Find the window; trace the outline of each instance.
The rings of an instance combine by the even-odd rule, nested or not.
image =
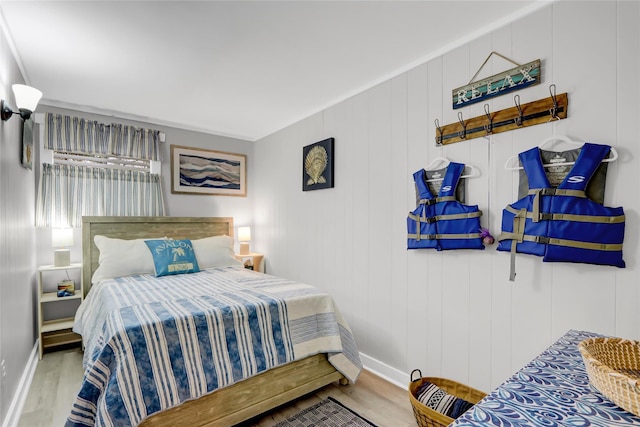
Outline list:
[[[81,227],[83,216],[164,216],[164,205],[160,178],[161,150],[159,144],[160,135],[158,131],[117,124],[108,125],[75,117],[45,113],[41,133],[43,148],[41,158],[43,162],[36,205],[36,226],[49,227]]]

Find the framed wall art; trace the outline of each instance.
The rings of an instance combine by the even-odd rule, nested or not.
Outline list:
[[[302,187],[303,191],[315,190],[334,187],[334,138],[329,138],[303,147],[303,166]]]
[[[175,194],[192,194],[211,195],[246,196],[246,155],[189,147],[171,145],[171,191]]]

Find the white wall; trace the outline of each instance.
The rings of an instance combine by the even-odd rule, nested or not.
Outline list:
[[[29,356],[35,341],[35,311],[34,298],[35,294],[34,221],[34,172],[21,166],[22,146],[22,121],[17,115],[5,122],[0,122],[0,360],[4,362],[4,370],[0,369],[0,423],[7,418],[11,402],[19,386],[20,379],[29,361]],[[3,31],[0,31],[0,98],[5,100],[11,107],[16,108],[11,85],[24,82]]]
[[[387,365],[400,383],[413,368],[421,368],[424,375],[445,376],[490,391],[570,328],[640,339],[638,225],[640,169],[640,88],[637,77],[640,73],[640,2],[556,2],[536,12],[259,141],[255,149],[253,175],[259,176],[254,197],[254,246],[265,253],[268,272],[312,283],[332,293],[355,333],[361,351],[379,366]],[[427,166],[436,155],[480,167],[483,176],[468,181],[468,200],[483,210],[482,224],[498,235],[503,207],[517,199],[517,174],[503,169],[506,159],[537,144],[553,134],[566,134],[573,139],[613,145],[621,158],[609,166],[605,206],[624,206],[627,217],[624,253],[627,269],[579,264],[548,264],[533,256],[518,255],[516,283],[508,282],[509,255],[495,250],[435,252],[406,250],[406,214],[416,206],[411,173]],[[548,97],[550,83],[569,95],[569,117],[564,120],[436,148],[434,118],[445,124],[456,122],[458,110],[467,118],[483,114],[482,103],[454,111],[451,107],[451,89],[467,83],[492,50],[522,63],[542,59],[542,84],[519,92],[522,104]],[[335,137],[335,189],[301,192],[302,147],[328,137]],[[513,67],[495,56],[484,69],[481,78]],[[489,102],[492,112],[513,106],[513,96],[506,95]]]

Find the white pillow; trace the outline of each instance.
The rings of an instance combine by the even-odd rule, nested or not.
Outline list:
[[[99,251],[99,266],[94,273],[92,279],[92,283],[97,283],[101,280],[137,274],[155,274],[155,268],[153,258],[151,253],[144,240],[155,239],[163,239],[167,237],[158,237],[152,238],[127,240],[111,238],[100,235],[95,235],[94,241]]]
[[[244,264],[235,258],[233,249],[234,241],[230,236],[214,236],[195,240],[191,240],[198,264],[200,269],[228,266],[241,266]]]

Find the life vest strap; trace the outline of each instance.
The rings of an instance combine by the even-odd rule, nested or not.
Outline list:
[[[411,213],[407,216],[415,221],[429,224],[433,223],[437,221],[446,220],[453,220],[473,218],[480,217],[482,214],[481,210],[477,212],[455,214],[439,215],[430,217],[420,216]]]
[[[552,188],[538,188],[536,189],[530,189],[527,195],[534,195],[533,204],[533,219],[532,217],[533,222],[539,222],[540,212],[540,196],[565,196],[586,198],[585,190],[575,190]]]
[[[603,251],[618,251],[622,250],[623,246],[622,244],[607,244],[597,243],[578,241],[566,239],[552,238],[544,236],[528,235],[524,235],[519,242],[518,237],[515,233],[505,232],[500,234],[497,238],[498,241],[511,240],[515,243],[519,243],[525,241],[543,244],[561,246],[584,249]]]
[[[515,259],[517,243],[522,242],[523,240],[526,221],[526,216],[527,212],[526,209],[520,209],[514,217],[513,229],[514,237],[512,241],[511,249],[510,254],[510,270],[509,281],[515,281],[516,272],[515,271]]]
[[[476,239],[481,237],[481,233],[469,233],[465,234],[421,234],[423,235],[415,234],[408,234],[408,238],[411,239],[420,240],[420,238],[431,240],[456,239]]]
[[[415,221],[416,227],[415,234],[408,236],[416,236],[414,237],[408,237],[419,241],[423,238],[421,234],[421,223],[425,223],[430,224],[442,220],[453,220],[473,218],[479,217],[483,214],[481,211],[468,213],[456,214],[439,215],[431,217],[421,216],[416,215],[412,213],[409,213],[408,217]],[[479,232],[478,235],[479,238]]]
[[[523,240],[544,244],[560,246],[601,251],[621,251],[623,246],[622,244],[606,244],[586,242],[565,239],[551,238],[543,236],[537,236],[525,235]]]
[[[586,194],[584,190],[558,189],[560,188],[536,188],[528,190],[528,195],[554,196],[568,196],[585,198]]]
[[[515,257],[517,244],[525,241],[548,245],[552,245],[591,250],[606,251],[621,251],[624,245],[620,244],[607,244],[595,243],[571,240],[567,239],[551,238],[544,236],[524,235],[516,231],[515,220],[514,221],[514,232],[502,232],[497,238],[498,241],[508,240],[512,240],[511,249],[510,275],[508,280],[513,281],[515,280]]]
[[[526,218],[531,219],[535,222],[542,221],[559,220],[579,222],[602,223],[606,223],[608,224],[625,222],[625,215],[615,216],[602,216],[582,215],[572,214],[550,213],[538,213],[538,216],[536,217],[533,212],[526,212]],[[514,214],[518,214],[519,211],[510,206],[506,206],[506,210]],[[538,221],[534,220],[537,218]]]
[[[445,196],[443,197],[438,197],[430,199],[420,199],[418,204],[424,205],[427,206],[433,205],[437,203],[443,202],[456,201],[456,200],[455,196]]]

